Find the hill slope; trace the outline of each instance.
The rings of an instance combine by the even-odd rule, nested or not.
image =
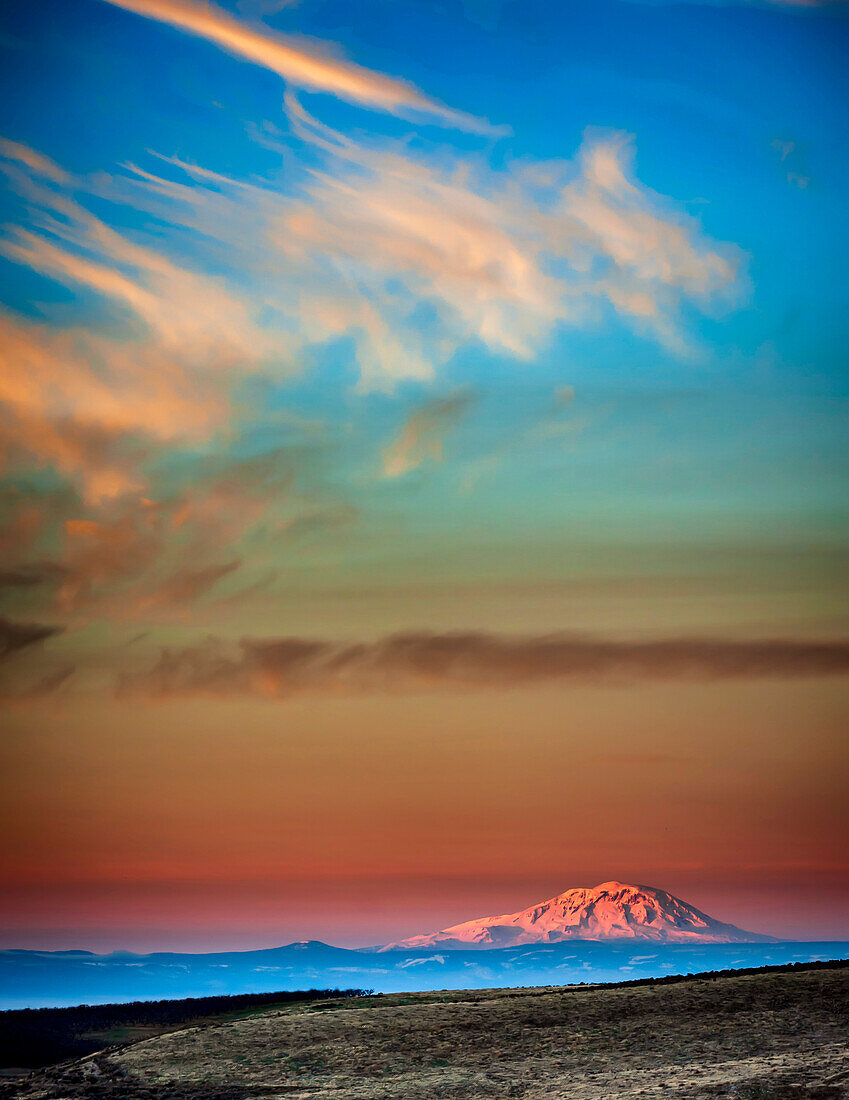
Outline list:
[[[587,1100],[676,1097],[705,1100],[733,1097],[771,1100],[845,1097],[849,1073],[849,1051],[845,1023],[849,1006],[849,967],[802,971],[715,977],[622,988],[561,988],[415,994],[361,998],[267,1011],[257,1016],[189,1029],[96,1056],[13,1083],[5,1095],[11,1100],[68,1100],[71,1096],[111,1100],[255,1100],[288,1096],[325,1100],[413,1100],[506,1098]]]

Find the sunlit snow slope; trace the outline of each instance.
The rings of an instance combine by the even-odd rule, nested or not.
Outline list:
[[[672,943],[723,943],[763,941],[771,939],[714,919],[673,895],[658,889],[609,881],[592,888],[573,888],[547,901],[516,913],[481,918],[453,926],[438,932],[415,936],[383,948],[466,947],[506,947],[526,944],[553,943],[571,939],[614,940],[628,939]]]

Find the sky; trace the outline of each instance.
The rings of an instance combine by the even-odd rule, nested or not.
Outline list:
[[[846,282],[849,7],[841,2],[598,0],[227,0],[38,0],[0,8],[0,659],[2,823],[0,946],[140,950],[270,946],[307,938],[358,947],[526,906],[572,887],[616,879],[666,888],[722,920],[787,938],[849,939],[848,799],[849,295]]]

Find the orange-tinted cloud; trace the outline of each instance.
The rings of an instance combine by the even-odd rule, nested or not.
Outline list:
[[[0,506],[2,506],[2,523],[0,523],[0,560],[5,565],[17,563],[28,553],[40,534],[44,521],[43,511],[39,504],[26,499],[22,493],[13,491],[0,494]]]
[[[252,539],[254,568],[262,556],[263,541],[276,545],[347,527],[357,519],[357,511],[349,506],[300,492],[295,483],[300,456],[278,450],[238,462],[217,460],[213,469],[188,467],[180,487],[154,497],[126,495],[93,508],[71,508],[71,515],[59,513],[49,518],[51,528],[61,528],[61,553],[54,562],[35,561],[23,554],[0,556],[0,565],[7,566],[7,587],[50,578],[58,585],[58,608],[69,617],[111,616],[121,619],[182,617],[243,565],[237,548],[244,537]],[[268,584],[268,561],[260,574]],[[257,583],[256,574],[245,583]]]
[[[240,561],[232,561],[224,564],[195,568],[186,567],[179,569],[168,577],[150,593],[139,598],[139,603],[143,609],[161,607],[167,607],[191,603],[207,593],[221,580],[239,568]]]
[[[126,513],[114,520],[97,521],[88,519],[69,520],[64,524],[65,546],[63,560],[67,573],[59,594],[60,603],[66,611],[73,610],[88,597],[93,587],[106,584],[137,575],[151,565],[161,551],[161,533],[162,519],[157,507],[150,505]]]
[[[79,327],[64,330],[0,314],[0,461],[7,465],[26,462],[51,466],[76,484],[87,501],[94,504],[146,489],[144,465],[152,444],[179,444],[204,438],[232,418],[230,394],[235,379],[254,369],[271,352],[288,361],[280,340],[256,324],[250,305],[216,279],[201,275],[150,247],[133,242],[106,225],[73,196],[85,188],[41,155],[16,143],[0,143],[0,166],[29,205],[32,229],[8,227],[0,249],[7,257],[70,286],[89,288],[118,307],[132,330],[122,338]]]
[[[47,157],[21,143],[16,142],[0,137],[0,157],[25,167],[37,176],[47,179],[56,184],[66,185],[71,181],[67,172]]]
[[[436,102],[408,83],[361,67],[333,56],[325,50],[288,39],[267,29],[254,30],[213,5],[192,0],[107,0],[114,5],[175,27],[212,42],[227,52],[276,73],[289,83],[311,90],[330,93],[342,99],[397,115],[423,114],[443,125],[470,131],[487,132],[492,128],[487,124]]]
[[[410,416],[397,437],[383,452],[384,472],[387,477],[399,477],[427,461],[442,462],[444,436],[457,425],[474,399],[470,393],[462,391],[447,397],[428,402]]]
[[[91,193],[91,186],[68,175],[40,154],[16,143],[0,141],[0,167],[28,205],[30,227],[8,226],[0,247],[7,257],[69,285],[86,287],[126,308],[168,352],[202,364],[205,370],[218,366],[229,369],[244,362],[252,363],[280,347],[254,322],[248,302],[217,280],[172,260],[160,250],[129,239],[92,213],[78,196]]]

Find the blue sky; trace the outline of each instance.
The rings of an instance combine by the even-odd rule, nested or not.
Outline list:
[[[814,852],[834,845],[836,714],[833,676],[846,674],[848,6],[840,2],[629,3],[628,0],[245,0],[212,8],[194,0],[37,0],[0,11],[0,680],[20,727],[47,737],[96,713],[70,782],[69,806],[81,806],[89,771],[113,720],[111,708],[145,705],[152,722],[201,739],[172,707],[206,715],[210,698],[243,707],[245,737],[266,734],[269,701],[316,695],[318,711],[349,692],[377,697],[365,753],[398,721],[397,692],[451,693],[464,684],[467,727],[454,713],[443,734],[461,745],[507,681],[526,693],[564,768],[573,742],[555,738],[557,708],[537,679],[551,677],[566,706],[576,679],[619,676],[636,692],[714,690],[740,734],[770,725],[779,680],[825,682],[820,712],[811,713],[810,684],[781,704],[787,717],[775,759],[810,771],[803,805],[829,807],[834,815],[813,816],[792,866],[815,874]],[[742,778],[698,796],[740,817],[747,866],[781,866],[774,829],[768,838],[736,802],[763,744],[743,752]],[[13,853],[10,876],[49,877],[58,819]],[[391,797],[384,808],[411,845],[437,778],[409,790],[409,821]],[[26,813],[35,814],[39,752],[22,740],[12,752]],[[127,841],[128,851],[88,854],[106,883],[118,863],[135,867],[139,882],[156,861]],[[583,706],[592,737],[627,738],[631,717]],[[588,638],[574,659],[571,641],[544,673],[534,664],[540,638]],[[310,717],[292,743],[319,775],[326,758],[307,747],[326,719]],[[509,753],[494,762],[488,808],[510,789]],[[693,861],[665,841],[658,875],[683,875]],[[163,874],[178,874],[195,835],[186,820]],[[562,889],[554,856],[539,855],[538,881]],[[161,812],[154,781],[140,789],[139,815]],[[776,808],[787,798],[792,766],[763,795]],[[721,826],[707,830],[702,865],[716,866]],[[250,807],[256,781],[235,779],[234,807]],[[633,793],[652,789],[651,763],[636,766]],[[729,661],[752,698],[743,704],[727,684]],[[668,806],[686,801],[687,781],[669,785]],[[694,731],[687,760],[701,760],[705,740]],[[824,875],[842,875],[839,856],[823,855]],[[563,858],[577,871],[590,865],[585,849]],[[606,864],[597,876],[625,878],[629,868]],[[529,805],[546,767],[526,778]],[[380,866],[399,866],[390,842]]]
[[[230,9],[166,0],[45,2],[4,11],[3,236],[0,281],[10,365],[5,443],[8,522],[29,532],[9,544],[8,569],[50,567],[52,580],[9,587],[12,607],[38,618],[61,615],[60,650],[100,620],[132,632],[138,618],[214,622],[218,597],[228,606],[226,633],[251,631],[259,592],[266,618],[285,576],[322,587],[322,569],[415,587],[417,575],[459,579],[478,569],[502,582],[590,568],[603,547],[626,573],[635,547],[692,557],[698,573],[719,553],[796,554],[797,584],[808,590],[807,553],[836,553],[845,541],[846,293],[841,267],[846,244],[846,7],[840,3],[403,3],[249,3]]]

